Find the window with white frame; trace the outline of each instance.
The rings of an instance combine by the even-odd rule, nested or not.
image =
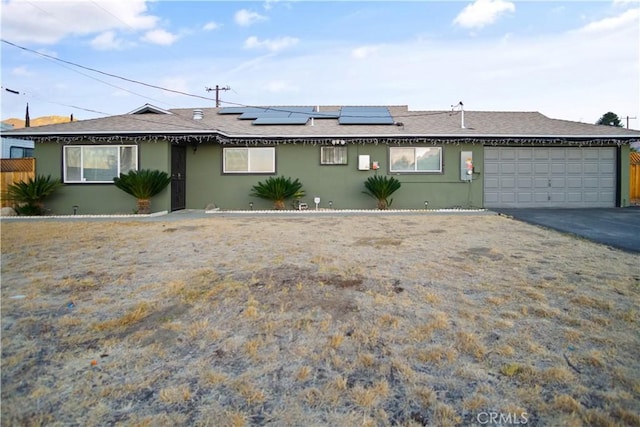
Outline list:
[[[347,146],[322,146],[321,149],[321,165],[347,165]]]
[[[275,147],[230,147],[223,149],[223,173],[275,173]]]
[[[410,173],[414,172],[431,173],[442,173],[442,147],[389,147],[390,167],[390,172]]]
[[[63,147],[63,155],[64,183],[113,183],[113,178],[137,169],[138,163],[137,146],[133,145],[71,145]]]

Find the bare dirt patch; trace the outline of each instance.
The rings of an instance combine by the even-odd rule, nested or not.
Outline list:
[[[173,222],[64,222],[2,223],[2,425],[341,425],[480,425],[493,412],[528,425],[640,425],[640,334],[640,276],[638,256],[497,216],[416,215],[375,217],[219,218]]]

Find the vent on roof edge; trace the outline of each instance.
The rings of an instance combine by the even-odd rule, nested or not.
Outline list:
[[[203,118],[203,111],[200,109],[196,109],[194,110],[193,111],[193,120],[202,120]]]

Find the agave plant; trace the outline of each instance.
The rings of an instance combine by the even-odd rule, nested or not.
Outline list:
[[[27,182],[22,181],[9,185],[6,191],[6,199],[11,200],[17,203],[16,212],[22,215],[41,215],[44,211],[44,200],[56,191],[62,184],[59,179],[54,179],[50,176],[37,175],[33,178],[29,178]]]
[[[393,199],[390,199],[390,196],[401,187],[400,181],[393,177],[374,175],[376,176],[370,176],[365,182],[366,191],[362,192],[366,194],[376,199],[377,199],[377,209],[384,210],[391,206]]]
[[[274,209],[281,210],[285,208],[285,201],[290,198],[294,197],[299,198],[303,197],[305,193],[302,189],[302,185],[297,178],[293,182],[290,177],[286,178],[283,176],[278,177],[271,177],[262,182],[258,182],[258,184],[253,186],[250,195],[272,201],[274,202]]]
[[[157,170],[142,169],[140,170],[132,170],[125,174],[121,174],[113,179],[116,187],[137,198],[137,213],[143,214],[147,214],[151,212],[151,198],[156,195],[169,185],[171,181],[170,177],[166,172]]]

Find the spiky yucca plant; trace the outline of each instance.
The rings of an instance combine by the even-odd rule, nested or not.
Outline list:
[[[137,213],[142,214],[147,214],[151,212],[151,198],[156,195],[169,185],[171,181],[171,177],[166,172],[157,170],[142,169],[140,170],[133,170],[114,178],[114,183],[116,187],[137,198]]]
[[[22,215],[42,215],[44,208],[44,200],[56,191],[62,184],[59,179],[54,179],[50,176],[37,175],[33,178],[29,178],[26,182],[22,181],[9,185],[6,191],[6,199],[11,200],[17,203],[16,212]]]
[[[272,201],[274,202],[274,209],[281,210],[285,208],[285,201],[291,197],[295,197],[299,198],[303,197],[305,193],[302,189],[302,185],[297,178],[293,182],[290,177],[278,176],[280,177],[270,177],[263,182],[258,182],[258,184],[253,186],[250,195]]]
[[[374,175],[376,176],[370,176],[365,182],[366,191],[362,192],[366,194],[376,199],[377,199],[377,209],[384,210],[391,206],[393,199],[390,199],[390,196],[401,187],[400,181],[393,177]]]

